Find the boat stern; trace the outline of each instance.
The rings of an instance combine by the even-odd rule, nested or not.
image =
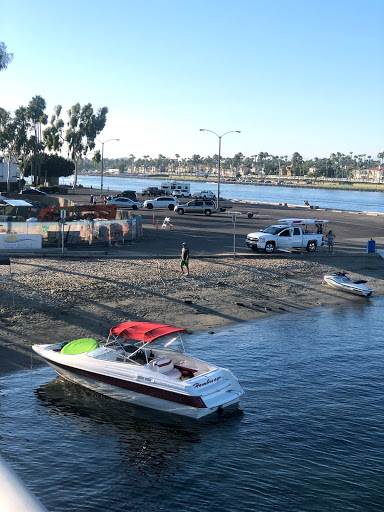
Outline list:
[[[237,379],[231,371],[223,368],[219,368],[206,374],[202,375],[191,380],[190,384],[193,388],[193,393],[199,395],[207,410],[207,414],[215,410],[230,406],[238,402],[244,391]]]

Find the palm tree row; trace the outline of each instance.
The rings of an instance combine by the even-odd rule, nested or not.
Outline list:
[[[289,160],[287,155],[281,156],[271,155],[266,152],[262,152],[247,157],[238,152],[234,157],[221,157],[221,168],[223,173],[235,176],[240,174],[244,176],[251,175],[277,175],[306,176],[334,178],[342,177],[347,178],[356,169],[365,169],[379,166],[384,161],[384,151],[377,154],[377,160],[370,155],[349,153],[350,154],[332,153],[328,158],[317,158],[306,160],[296,151]],[[194,174],[198,172],[213,173],[217,170],[218,160],[218,155],[203,157],[195,153],[191,158],[181,158],[177,153],[173,159],[160,154],[155,158],[146,155],[141,158],[136,158],[132,154],[128,157],[113,159],[104,159],[104,167],[117,169],[122,173],[134,173],[132,172],[167,174]],[[90,171],[94,169],[94,161],[85,158],[78,167],[80,171]]]

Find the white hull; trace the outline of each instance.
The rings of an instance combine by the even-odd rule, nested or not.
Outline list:
[[[375,291],[367,287],[362,283],[356,283],[352,280],[350,280],[347,276],[343,275],[336,275],[328,275],[324,276],[324,280],[327,284],[336,289],[349,293],[356,295],[368,297]]]
[[[214,368],[206,373],[185,381],[177,380],[154,372],[144,367],[129,365],[114,361],[99,360],[85,354],[75,355],[65,355],[53,350],[51,345],[36,345],[32,348],[64,378],[101,394],[117,400],[191,418],[199,419],[220,409],[237,403],[243,391],[237,380],[229,370],[222,368]]]

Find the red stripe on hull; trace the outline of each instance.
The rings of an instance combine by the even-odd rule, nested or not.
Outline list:
[[[113,377],[99,374],[85,370],[75,368],[59,363],[47,360],[53,367],[56,366],[62,368],[68,371],[85,377],[97,381],[113,386],[156,398],[196,408],[206,408],[206,405],[200,396],[191,396],[178,393],[141,384],[135,382],[127,381]]]

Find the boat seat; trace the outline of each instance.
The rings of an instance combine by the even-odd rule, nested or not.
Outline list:
[[[173,363],[170,358],[166,357],[161,357],[157,359],[156,359],[151,362],[152,367],[153,365],[153,370],[159,373],[165,373],[173,369],[174,369],[174,367]]]
[[[173,378],[178,379],[182,376],[181,372],[176,368],[175,368],[173,363],[170,358],[166,357],[161,357],[152,361],[151,361],[150,365],[155,372],[161,373]]]
[[[177,380],[181,378],[182,374],[178,369],[174,368],[173,369],[169,371],[164,373],[164,375],[165,375],[172,378],[177,379]]]

